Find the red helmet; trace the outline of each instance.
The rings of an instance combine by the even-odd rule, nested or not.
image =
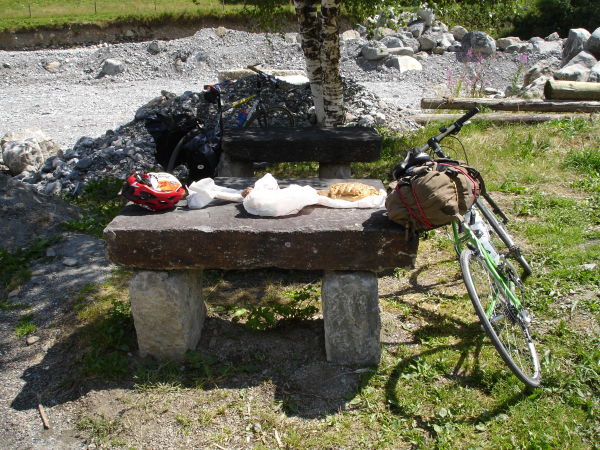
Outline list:
[[[150,210],[157,211],[174,208],[178,202],[185,195],[185,190],[177,178],[168,173],[152,173],[136,172],[128,177],[125,184],[120,192],[125,198]]]

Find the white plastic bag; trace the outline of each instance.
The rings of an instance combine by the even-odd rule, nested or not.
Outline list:
[[[306,206],[318,204],[324,206],[334,208],[379,208],[384,206],[386,194],[382,189],[378,195],[372,196],[353,202],[329,198],[318,194],[314,188],[307,186],[291,185],[281,190],[272,174],[267,174],[256,182],[253,190],[243,200],[244,207],[248,213],[255,215],[273,217],[297,214]]]
[[[187,198],[188,207],[191,209],[199,209],[204,207],[210,203],[214,198],[236,202],[241,202],[243,199],[241,191],[216,185],[213,179],[209,178],[205,178],[195,182],[188,186],[188,190],[190,193]]]

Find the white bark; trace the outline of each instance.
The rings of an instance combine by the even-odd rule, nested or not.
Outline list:
[[[302,39],[302,45],[318,123],[327,126],[334,126],[343,124],[344,117],[343,102],[343,90],[339,70],[340,51],[339,46],[339,30],[337,19],[341,0],[321,0],[321,15],[317,10],[317,4],[319,0],[294,0],[297,15]]]

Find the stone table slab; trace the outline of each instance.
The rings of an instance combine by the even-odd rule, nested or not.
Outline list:
[[[298,215],[279,217],[259,217],[248,214],[241,204],[215,201],[203,209],[193,210],[178,206],[175,210],[164,212],[150,212],[130,203],[104,230],[109,260],[126,267],[148,270],[206,269],[244,269],[273,268],[304,270],[355,270],[376,272],[390,268],[413,266],[418,246],[418,238],[388,219],[384,209],[335,209],[318,206],[305,207]],[[331,184],[345,180],[311,178],[299,180],[278,180],[281,187],[293,182],[300,185],[310,185],[318,189],[325,189]],[[255,178],[216,178],[216,184],[241,189],[254,185]],[[379,188],[384,188],[379,180],[350,180],[363,182]]]

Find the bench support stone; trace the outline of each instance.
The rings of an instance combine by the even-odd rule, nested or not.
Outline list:
[[[319,165],[319,178],[328,179],[347,179],[351,178],[351,168],[349,164],[343,164],[327,163],[321,162]]]
[[[381,354],[380,343],[380,330],[381,326],[378,299],[378,293],[377,274],[367,271],[326,271],[323,278],[321,295],[322,299],[324,322],[326,357],[329,362],[351,365],[375,365],[379,363]]]
[[[166,359],[177,361],[184,359],[187,350],[195,348],[199,340],[206,314],[206,307],[202,298],[202,270],[175,270],[173,271],[138,271],[130,281],[129,289],[131,305],[140,353],[141,357],[149,355],[161,360]]]

